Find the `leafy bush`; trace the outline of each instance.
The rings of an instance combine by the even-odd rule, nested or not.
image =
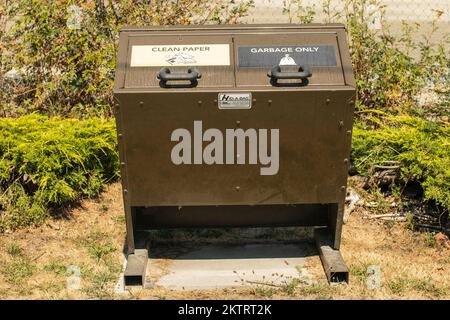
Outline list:
[[[91,197],[98,194],[106,182],[118,177],[118,155],[116,149],[116,133],[113,121],[98,119],[85,120],[50,118],[33,114],[16,119],[6,118],[0,119],[0,230],[22,226],[40,224],[48,214],[48,208],[65,205],[75,201],[82,197]]]
[[[113,0],[106,1],[82,0],[77,1],[71,0],[48,1],[36,0],[0,0],[0,111],[5,116],[17,116],[36,111],[49,115],[86,117],[93,116],[112,116],[112,93],[119,29],[125,25],[145,26],[156,25],[219,23],[235,23],[253,5],[252,1],[217,1],[201,0],[135,1]],[[15,21],[10,31],[2,32],[2,21]],[[4,74],[14,69],[16,79],[2,79]]]
[[[40,1],[36,0],[0,0],[0,115],[14,117],[34,112],[42,114],[88,118],[94,116],[112,116],[112,87],[119,29],[124,25],[163,25],[180,24],[235,23],[253,6],[253,1],[192,0],[144,1],[111,0],[107,1],[81,0]],[[403,176],[406,180],[414,178],[422,180],[426,199],[432,199],[449,208],[449,136],[448,121],[450,61],[448,57],[448,33],[443,35],[441,45],[431,46],[429,39],[432,35],[418,41],[415,32],[420,26],[405,25],[402,36],[393,37],[382,18],[382,30],[374,30],[370,25],[376,12],[383,14],[383,7],[378,0],[345,0],[343,11],[333,12],[330,5],[331,0],[323,0],[322,12],[326,17],[326,22],[342,22],[346,25],[357,85],[357,123],[354,130],[353,160],[360,173],[367,174],[372,166],[386,160],[396,160],[402,163]],[[96,195],[107,180],[117,177],[117,157],[113,122],[96,119],[86,121],[64,120],[31,115],[14,120],[0,118],[0,230],[39,223],[49,214],[48,209],[75,201],[81,197]],[[302,0],[285,1],[284,11],[291,21],[310,22],[315,21],[316,7],[304,5]],[[70,7],[77,4],[81,14],[77,22]],[[14,76],[4,77],[5,73],[12,70],[16,71]],[[7,27],[8,21],[15,21],[11,29]],[[437,12],[437,20],[443,12]]]
[[[425,200],[432,200],[450,209],[450,134],[449,127],[450,83],[449,34],[447,30],[440,30],[441,42],[432,44],[430,40],[438,30],[437,23],[444,13],[437,10],[435,20],[430,23],[431,31],[421,37],[417,36],[421,24],[403,24],[402,30],[394,36],[384,18],[384,7],[380,0],[343,0],[343,10],[339,11],[332,10],[332,0],[322,0],[322,11],[326,22],[343,22],[347,30],[350,50],[356,81],[357,96],[356,111],[356,123],[353,133],[353,147],[352,152],[353,164],[361,175],[370,175],[373,167],[387,161],[399,161],[402,166],[403,182],[415,179],[421,182],[425,192]],[[318,13],[314,7],[309,6],[302,0],[289,0],[284,3],[284,11],[292,22],[296,17],[299,22],[314,22]],[[380,17],[381,30],[371,27],[372,22]]]
[[[425,192],[425,200],[433,200],[450,210],[450,125],[446,123],[438,123],[411,116],[393,116],[385,115],[382,122],[373,117],[372,120],[377,122],[378,130],[369,130],[367,124],[361,121],[357,122],[354,126],[352,156],[354,165],[359,172],[366,174],[375,165],[387,160],[398,161],[401,165],[401,172],[405,182],[413,178],[421,182]]]
[[[336,4],[329,0],[322,0],[322,15],[326,22],[341,22],[346,26],[350,50],[357,87],[357,115],[360,119],[365,117],[365,110],[377,109],[395,114],[406,113],[418,115],[429,118],[448,116],[448,110],[450,87],[449,32],[445,30],[439,30],[441,37],[440,43],[432,43],[430,39],[438,32],[437,23],[445,13],[437,10],[435,20],[430,23],[431,31],[421,37],[416,36],[421,27],[419,23],[411,24],[403,23],[403,27],[395,36],[384,18],[384,6],[381,0],[342,0],[343,10],[337,11],[332,9]],[[284,2],[284,10],[291,22],[324,22],[316,19],[319,13],[314,6],[306,5],[303,0],[290,0]],[[381,29],[372,28],[372,22],[380,18]]]
[[[357,107],[359,111],[374,108],[396,114],[402,113],[419,114],[426,116],[444,115],[445,111],[442,106],[448,99],[450,83],[449,72],[450,62],[448,58],[448,33],[443,32],[442,41],[434,45],[430,43],[432,33],[421,39],[414,36],[421,26],[417,24],[413,26],[404,23],[402,33],[395,37],[380,17],[384,27],[380,30],[375,30],[369,26],[376,13],[383,13],[383,8],[379,1],[355,0],[347,0],[344,15],[349,35],[349,41],[357,87]],[[421,95],[436,98],[430,103],[420,101],[419,96]],[[434,23],[439,20],[443,12],[437,12]],[[368,11],[368,4],[372,4],[376,9]],[[437,28],[431,31],[436,32]]]

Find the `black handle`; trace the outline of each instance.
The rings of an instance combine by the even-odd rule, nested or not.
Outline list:
[[[267,75],[271,78],[271,80],[275,82],[280,79],[298,79],[305,80],[312,75],[308,68],[304,66],[299,66],[298,72],[283,72],[282,73],[281,68],[279,65],[275,66],[269,71]]]
[[[164,83],[168,81],[172,81],[181,80],[190,81],[192,85],[193,84],[197,82],[197,80],[201,78],[201,73],[196,69],[192,68],[188,68],[187,73],[171,73],[170,69],[168,68],[161,68],[157,76],[157,78],[161,80]]]

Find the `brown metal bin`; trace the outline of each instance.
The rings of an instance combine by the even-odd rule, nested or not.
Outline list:
[[[329,281],[348,281],[348,271],[339,252],[349,159],[355,92],[355,84],[344,26],[337,24],[312,24],[308,25],[240,25],[127,28],[121,30],[114,92],[124,201],[127,227],[128,266],[125,272],[126,283],[141,282],[147,259],[147,249],[139,246],[135,236],[141,230],[182,227],[279,226],[314,226],[317,246]]]

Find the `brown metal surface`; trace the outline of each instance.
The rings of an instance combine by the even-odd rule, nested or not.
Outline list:
[[[256,101],[251,110],[221,110],[217,108],[217,93],[180,93],[126,94],[119,96],[119,101],[123,103],[121,140],[125,140],[126,152],[127,187],[131,206],[259,204],[308,203],[328,203],[341,201],[343,193],[340,187],[346,185],[348,152],[350,143],[351,115],[352,107],[347,103],[353,94],[349,89],[319,94],[315,91],[265,92],[253,92],[253,97]],[[169,157],[175,143],[170,140],[171,133],[178,128],[185,128],[193,132],[193,120],[202,120],[204,130],[215,127],[220,130],[240,128],[280,128],[280,153],[278,174],[271,176],[260,176],[260,165],[174,165]]]
[[[243,206],[197,206],[175,207],[170,206],[158,207],[141,207],[137,216],[136,225],[136,230],[144,230],[150,226],[156,226],[160,228],[195,227],[197,226],[210,227],[261,227],[270,226],[274,227],[295,226],[328,226],[328,213],[329,205],[325,204],[301,204],[295,205],[291,205],[269,205]]]
[[[337,249],[333,248],[333,240],[330,235],[330,231],[324,228],[320,228],[315,230],[314,236],[315,236],[316,245],[319,251],[319,255],[326,275],[329,282],[338,283],[344,282],[348,284],[349,278],[349,270],[344,261],[341,254]]]
[[[269,45],[278,44],[328,44],[336,46],[336,56],[339,64],[335,67],[315,67],[311,84],[321,86],[329,84],[337,85],[341,84],[354,87],[355,83],[346,38],[345,27],[341,24],[310,24],[306,25],[286,24],[275,24],[273,25],[225,25],[191,26],[150,27],[140,28],[130,27],[122,29],[120,35],[118,61],[116,70],[115,91],[128,88],[146,88],[146,91],[152,90],[156,91],[160,90],[155,77],[157,68],[150,67],[133,69],[127,68],[130,61],[130,47],[134,44],[151,44],[204,43],[214,44],[219,43],[227,43],[231,44],[230,50],[236,52],[235,48],[240,44],[265,44]],[[176,91],[201,91],[214,86],[208,84],[214,83],[217,89],[229,88],[229,76],[235,77],[226,67],[202,67],[203,70],[210,70],[212,74],[204,73],[210,81],[199,81],[199,85],[195,88],[183,89],[176,89]],[[264,85],[266,90],[281,90],[267,86],[264,77],[256,75],[256,82],[252,82],[248,72],[255,76],[253,71],[240,70],[241,74],[236,73],[238,86],[244,88],[247,84],[255,90],[255,85]],[[235,66],[236,54],[231,54],[231,65]],[[181,70],[179,67],[173,70]],[[245,82],[246,78],[251,82]],[[238,80],[242,78],[242,83]]]
[[[188,44],[192,45],[199,44],[230,44],[230,57],[233,57],[232,37],[228,35],[203,36],[199,35],[189,35],[155,36],[149,37],[136,36],[129,39],[129,46],[138,45],[153,45],[174,44],[179,45]],[[234,62],[232,59],[230,66],[202,66],[198,68],[202,73],[202,78],[195,90],[200,90],[204,88],[215,88],[219,87],[228,88],[234,87],[234,75],[233,70]],[[147,89],[152,88],[160,89],[159,80],[155,77],[161,67],[129,67],[129,63],[127,63],[124,88],[143,88]],[[172,72],[182,72],[187,69],[184,67],[171,67]],[[127,54],[127,61],[129,62],[131,58],[131,51],[129,50]]]
[[[352,118],[354,106],[355,83],[343,25],[330,25],[253,25],[126,28],[120,34],[114,94],[117,103],[115,107],[127,228],[127,243],[130,253],[137,247],[134,237],[135,231],[149,228],[199,226],[286,226],[291,225],[328,226],[330,250],[339,249],[351,139]],[[193,121],[202,121],[203,130],[216,127],[223,133],[228,129],[279,129],[279,169],[276,175],[260,175],[261,164],[208,165],[204,164],[174,165],[170,157],[174,143],[170,138],[174,129],[185,128],[193,135]],[[135,45],[176,45],[229,44],[230,66],[198,66],[202,76],[195,87],[162,88],[157,76],[160,66],[130,67],[131,47]],[[274,46],[278,45],[328,45],[333,47],[336,63],[332,66],[311,66],[312,75],[307,86],[274,86],[269,81],[266,67],[247,68],[238,66],[238,47],[243,46]],[[252,109],[226,110],[218,108],[218,93],[251,93]],[[170,67],[172,72],[186,72],[186,67]]]

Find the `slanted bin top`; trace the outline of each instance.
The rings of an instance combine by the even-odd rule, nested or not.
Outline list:
[[[141,28],[128,27],[121,30],[115,86],[115,92],[128,91],[176,91],[193,90],[198,91],[223,90],[308,90],[315,89],[320,90],[345,86],[355,87],[355,83],[343,25],[337,24],[310,24],[306,25],[280,24],[276,25],[231,25],[173,26]],[[302,87],[290,86],[273,86],[266,74],[276,65],[292,69],[306,66],[312,73],[307,86]],[[162,87],[157,75],[162,68],[167,68],[173,73],[186,73],[189,68],[194,68],[200,72],[202,76],[195,87]]]

